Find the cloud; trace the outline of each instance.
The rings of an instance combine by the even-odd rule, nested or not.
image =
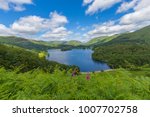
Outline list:
[[[137,11],[150,6],[150,0],[139,0],[138,4],[133,8],[136,12]]]
[[[68,23],[68,20],[65,16],[61,15],[56,12],[51,12],[50,15],[50,19],[51,20],[47,21],[51,28],[51,29],[59,27],[64,25]]]
[[[85,33],[85,37],[89,38],[89,39],[97,37],[106,36],[111,36],[117,34],[123,33],[126,32],[131,32],[141,28],[141,27],[145,27],[143,25],[131,24],[125,25],[117,24],[114,22],[107,22],[105,23],[97,25],[94,25],[94,29],[90,31],[86,34]]]
[[[122,24],[114,21],[106,22],[102,24],[97,24],[93,25],[93,29],[88,32],[84,34],[84,36],[87,40],[90,39],[97,37],[107,36],[111,36],[117,34],[119,34],[127,32],[132,32],[142,28],[146,26],[150,25],[150,19],[149,21],[145,21],[138,23],[138,22],[136,23]]]
[[[84,0],[83,3],[83,5],[85,5],[89,4],[95,0]]]
[[[30,35],[38,33],[39,31],[43,29],[45,24],[44,24],[46,19],[44,19],[38,16],[26,16],[28,17],[23,17],[16,21],[11,25],[11,29],[15,31],[16,32],[20,33],[29,34],[29,35],[32,34]]]
[[[118,34],[126,32],[131,32],[137,30],[146,26],[150,25],[150,15],[147,14],[150,14],[150,0],[132,0],[131,2],[127,3],[123,3],[119,8],[117,11],[118,12],[124,12],[130,9],[133,9],[133,12],[126,14],[116,21],[112,21],[103,23],[101,24],[97,24],[93,25],[93,29],[92,29],[85,34],[83,35],[88,39],[102,36],[106,36],[111,35]],[[123,6],[124,5],[126,6]],[[132,8],[131,7],[132,5]]]
[[[59,27],[57,28],[45,33],[45,34],[42,35],[43,38],[47,39],[47,38],[51,40],[65,40],[71,33],[72,35],[72,32],[67,30],[65,27]]]
[[[7,11],[11,9],[15,10],[16,11],[21,11],[25,10],[25,9],[24,5],[27,4],[33,4],[32,1],[33,0],[0,0],[0,9]]]
[[[137,11],[150,6],[150,0],[133,0],[129,2],[123,2],[119,8],[118,7],[117,13],[120,13],[125,12],[131,9],[134,9],[132,10]]]
[[[46,38],[47,39],[55,39],[60,40],[66,38],[70,33],[71,35],[71,31],[67,30],[65,27],[65,26],[68,22],[68,21],[67,17],[63,16],[64,15],[59,14],[55,11],[50,13],[49,18],[43,18],[39,16],[30,16],[22,17],[17,20],[12,24],[8,27],[2,24],[0,24],[0,35],[11,35],[16,34],[17,36],[30,37],[36,37],[36,35],[39,35],[42,39]]]
[[[140,10],[136,11],[132,13],[127,14],[122,17],[120,21],[121,24],[127,24],[137,23],[141,24],[139,23],[150,21],[150,15],[147,14],[150,14],[150,6],[145,8],[144,8]]]
[[[133,0],[129,2],[123,2],[119,8],[118,7],[117,13],[120,13],[125,12],[134,7],[135,7],[135,5],[140,1],[138,0]]]
[[[115,4],[121,2],[121,0],[84,0],[83,3],[84,5],[88,5],[89,4],[87,11],[86,9],[86,14],[93,14],[99,11],[102,11],[107,9],[111,7]]]
[[[40,37],[51,40],[63,40],[67,38],[72,32],[67,30],[64,26],[68,23],[68,19],[64,16],[57,13],[58,12],[53,12],[51,13],[50,14],[50,18],[49,20],[45,20],[45,22],[43,26],[47,29],[50,29]]]
[[[138,2],[133,8],[133,12],[129,13],[125,15],[120,19],[120,23],[122,24],[126,24],[139,23],[139,24],[145,22],[149,22],[150,20],[150,15],[147,14],[150,14],[150,0],[141,0],[139,1]]]
[[[5,26],[6,25],[0,24],[0,36],[6,36],[15,35],[15,32]]]

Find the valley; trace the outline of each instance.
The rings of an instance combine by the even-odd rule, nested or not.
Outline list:
[[[32,40],[12,36],[8,37],[1,36],[0,39],[0,99],[12,100],[33,99],[45,99],[55,99],[53,100],[64,99],[91,100],[95,99],[110,100],[116,99],[121,100],[150,99],[150,33],[150,26],[146,27],[134,32],[127,33],[111,36],[100,37],[92,39],[88,42],[84,43],[77,41],[56,41],[48,42]],[[64,52],[68,52],[68,50],[81,49],[92,49],[93,53],[92,52],[91,56],[94,61],[107,63],[113,70],[108,71],[100,70],[102,72],[96,72],[94,71],[89,73],[90,78],[87,78],[87,73],[82,73],[79,68],[77,64],[68,65],[46,59],[48,52],[46,51],[52,49],[59,49]],[[58,55],[59,59],[62,58]],[[50,52],[49,56],[52,56]]]

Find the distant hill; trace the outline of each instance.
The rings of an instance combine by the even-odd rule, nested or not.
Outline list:
[[[66,46],[67,45],[77,46],[82,45],[82,42],[74,40],[73,40],[66,42]]]
[[[52,48],[72,48],[72,47],[81,45],[82,43],[79,41],[71,40],[73,41],[47,41],[49,42],[43,41],[39,41],[28,39],[20,38],[22,37],[8,36],[9,37],[0,36],[0,44],[4,44],[13,45],[28,49],[41,50],[46,50]]]
[[[4,44],[13,45],[28,49],[39,50],[45,50],[49,48],[49,46],[47,45],[45,45],[37,41],[33,41],[33,40],[26,39],[19,37],[12,36],[6,37],[1,36],[0,39],[0,44]]]
[[[90,46],[102,44],[106,43],[112,40],[117,37],[118,37],[118,35],[115,35],[111,36],[107,36],[99,37],[92,39],[86,43],[85,44],[85,45]]]
[[[131,33],[128,33],[120,35],[107,43],[108,45],[111,44],[123,44],[121,43],[125,44],[129,44],[127,43],[132,44],[130,43],[135,44],[150,44],[150,26],[146,26],[148,27],[145,27],[141,29]]]
[[[0,44],[4,44],[13,45],[21,47],[28,49],[42,50],[46,50],[52,48],[59,48],[65,50],[66,50],[79,47],[83,48],[86,47],[94,47],[105,46],[115,44],[146,44],[150,44],[150,26],[148,26],[144,28],[137,31],[131,33],[127,33],[118,35],[109,36],[99,37],[92,39],[89,41],[85,43],[83,43],[79,41],[74,40],[68,41],[48,41],[50,42],[42,41],[38,41],[29,39],[25,39],[20,37],[11,36],[7,37],[0,36]]]
[[[108,42],[101,45],[101,44],[95,46],[94,48],[94,52],[92,56],[94,60],[101,61],[103,61],[109,64],[111,67],[116,68],[122,67],[125,68],[138,68],[138,66],[142,66],[147,65],[150,67],[150,26],[145,27],[137,31],[130,33],[122,34]]]

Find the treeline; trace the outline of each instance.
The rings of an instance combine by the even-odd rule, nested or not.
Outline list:
[[[150,46],[148,45],[129,44],[115,44],[117,45],[112,45],[96,47],[92,56],[94,60],[98,61],[102,61],[107,63],[113,68],[120,68],[118,67],[129,68],[134,67],[147,65],[150,66]]]
[[[0,67],[4,67],[6,69],[10,69],[12,70],[17,69],[19,68],[21,72],[26,72],[31,70],[36,69],[38,68],[43,70],[47,72],[52,72],[56,69],[54,68],[57,67],[61,70],[68,70],[72,68],[73,69],[78,67],[74,66],[69,66],[57,63],[58,62],[49,61],[44,58],[40,58],[38,54],[38,53],[33,52],[29,51],[28,51],[25,49],[12,46],[0,45]]]

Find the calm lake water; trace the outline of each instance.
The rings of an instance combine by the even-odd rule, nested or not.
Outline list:
[[[98,62],[97,62],[92,59],[92,55],[93,51],[90,49],[75,49],[67,51],[62,51],[59,49],[52,49],[48,50],[48,52],[50,56],[46,58],[49,60],[58,62],[63,64],[70,65],[75,65],[79,67],[82,73],[83,72],[88,72],[97,71],[110,69],[110,68],[106,63]]]

